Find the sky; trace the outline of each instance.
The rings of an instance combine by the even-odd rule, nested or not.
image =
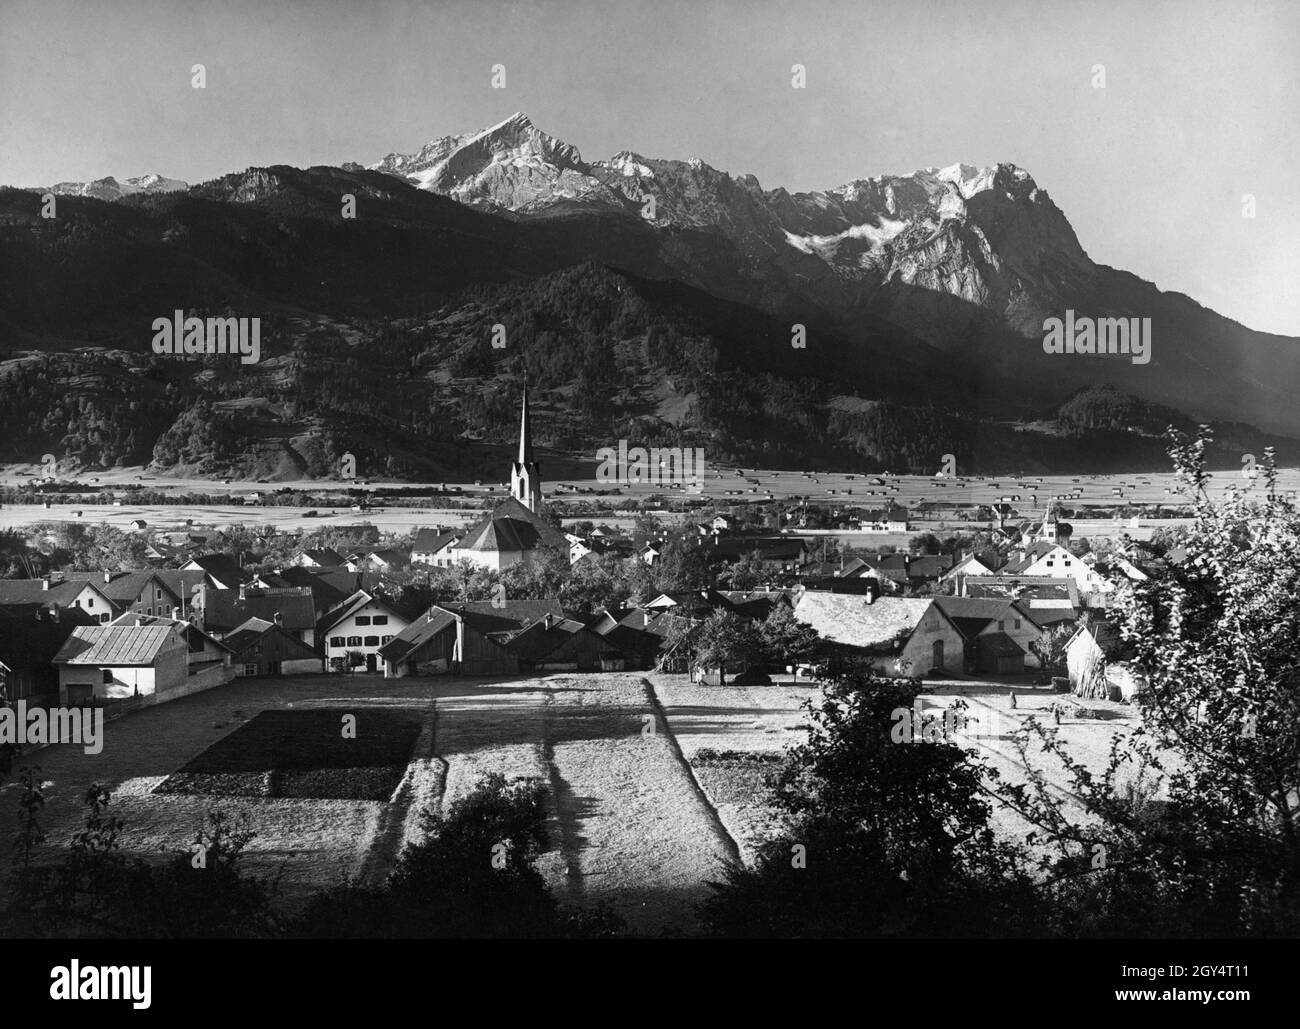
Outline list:
[[[394,2],[388,0],[240,2],[216,0],[0,0],[0,184],[23,186],[156,172],[193,183],[252,166],[372,163],[392,151],[410,153],[432,138],[484,128],[520,111],[594,161],[624,149],[660,158],[698,158],[735,175],[754,173],[765,188],[825,189],[859,178],[961,162],[981,166],[1008,160],[1028,170],[1065,213],[1090,257],[1182,293],[1255,329],[1300,336],[1300,2],[1282,2],[949,0],[675,0]],[[806,66],[806,89],[790,86],[795,63]],[[206,68],[206,88],[191,88],[191,67]],[[505,89],[491,88],[496,64],[505,65]],[[1242,217],[1246,195],[1254,197],[1255,218]]]

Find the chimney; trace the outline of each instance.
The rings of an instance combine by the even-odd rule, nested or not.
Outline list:
[[[240,583],[238,590],[238,596],[240,601],[244,601],[246,598],[246,587],[244,583]]]
[[[103,573],[103,580],[105,584],[111,583],[112,579],[112,572],[106,569]]]
[[[181,611],[180,607],[173,605],[171,608],[171,617],[175,620],[181,620]]]
[[[274,623],[278,626],[283,626],[283,616],[280,611],[276,611],[274,615]]]
[[[51,587],[51,580],[48,575],[42,578],[42,591],[48,591]]]
[[[544,614],[543,622],[544,630],[549,631],[552,627],[553,617],[550,613]]]
[[[878,582],[874,579],[869,579],[866,586],[865,601],[867,605],[873,604],[879,595],[879,587]]]

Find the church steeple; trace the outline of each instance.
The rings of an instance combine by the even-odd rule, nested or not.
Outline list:
[[[531,436],[530,413],[527,388],[527,381],[525,376],[521,408],[520,433],[518,456],[512,466],[511,477],[511,495],[531,511],[539,512],[542,506],[541,478],[538,464],[535,460]]]
[[[525,375],[521,408],[520,437],[517,463],[522,464],[533,463],[534,459],[531,436],[529,407],[526,376]]]

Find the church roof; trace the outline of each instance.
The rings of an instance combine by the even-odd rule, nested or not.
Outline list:
[[[544,546],[553,546],[568,551],[568,541],[560,530],[529,509],[514,497],[507,500],[466,530],[464,537],[455,549],[461,551],[524,552]]]

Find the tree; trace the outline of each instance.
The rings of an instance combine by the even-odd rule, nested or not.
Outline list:
[[[1185,530],[1186,559],[1150,581],[1119,585],[1114,614],[1142,686],[1136,698],[1142,726],[1116,744],[1106,769],[1098,775],[1074,762],[1052,731],[1031,723],[1032,735],[1071,771],[1071,789],[1083,802],[1087,820],[1073,820],[1036,767],[1026,788],[1002,790],[1004,799],[1041,828],[1037,838],[1051,843],[1052,855],[1044,860],[1053,882],[1052,907],[1071,934],[1186,936],[1292,935],[1300,921],[1300,838],[1296,799],[1300,786],[1300,670],[1295,660],[1300,636],[1300,523],[1294,506],[1278,497],[1272,452],[1265,453],[1259,491],[1230,485],[1226,501],[1210,499],[1205,461],[1211,433],[1203,426],[1193,441],[1172,433],[1170,452],[1184,490],[1194,500],[1195,522]],[[1024,761],[1028,748],[1028,738],[1017,742]],[[1152,804],[1157,788],[1167,800]]]
[[[800,663],[812,656],[819,640],[817,632],[811,627],[796,619],[790,606],[783,603],[777,603],[758,627],[759,640],[763,660],[769,664],[778,666],[788,663]]]
[[[659,559],[652,569],[658,592],[671,592],[707,588],[713,584],[713,575],[703,546],[677,538],[671,538],[666,543]]]
[[[705,925],[716,935],[747,937],[971,936],[1015,931],[1029,887],[1017,849],[996,839],[988,823],[990,810],[982,777],[996,774],[953,742],[894,742],[897,709],[912,709],[918,687],[856,671],[828,682],[821,705],[812,707],[808,742],[794,748],[769,783],[774,804],[785,820],[786,830],[762,849],[754,870],[733,864],[701,909]]]
[[[388,880],[379,890],[345,886],[315,895],[295,929],[302,935],[356,938],[535,938],[559,935],[560,925],[554,900],[535,864],[547,845],[546,786],[532,779],[508,781],[498,772],[483,777],[469,794],[453,803],[444,816],[431,809],[420,813],[425,837],[405,848]]]
[[[1045,636],[1030,641],[1030,649],[1038,659],[1044,672],[1053,676],[1063,676],[1067,674],[1067,645],[1078,630],[1075,626],[1062,624],[1051,628]]]
[[[721,572],[720,577],[732,590],[748,590],[756,588],[769,580],[770,574],[758,550],[743,556],[740,560],[729,565]]]
[[[730,611],[721,610],[715,612],[701,624],[694,641],[696,665],[706,669],[716,667],[719,671],[719,685],[725,685],[726,665],[731,664],[748,664],[760,659],[763,651],[761,638],[753,623]]]
[[[942,544],[938,536],[930,531],[913,537],[909,543],[909,549],[914,553],[929,555],[936,555],[942,552]]]

